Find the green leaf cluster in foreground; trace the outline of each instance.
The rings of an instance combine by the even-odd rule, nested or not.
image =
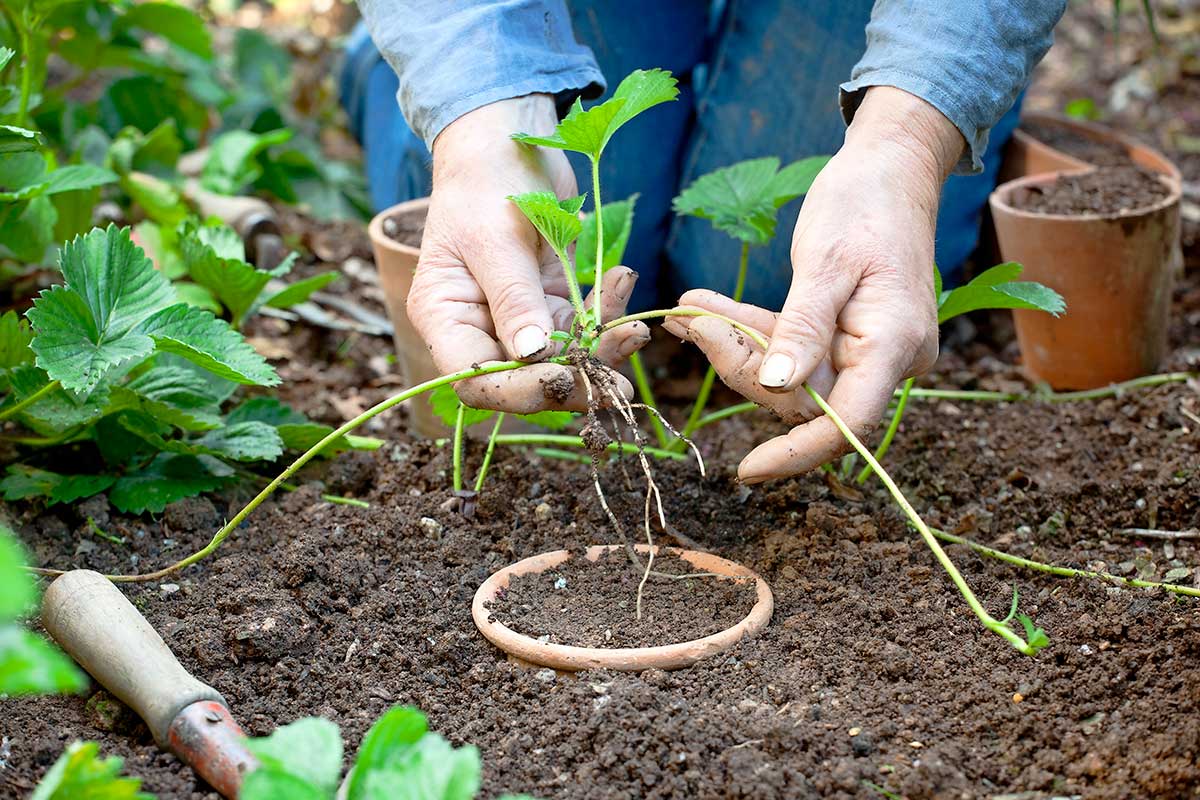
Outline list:
[[[30,457],[9,466],[0,486],[6,501],[42,496],[50,503],[69,503],[105,490],[116,507],[125,512],[161,511],[169,502],[217,488],[233,480],[244,464],[277,459],[286,449],[305,449],[332,431],[271,398],[252,398],[225,410],[238,385],[272,386],[279,382],[274,370],[228,323],[176,299],[174,288],[130,239],[129,231],[111,226],[77,238],[63,247],[59,264],[67,283],[42,292],[27,315],[31,325],[11,311],[0,317],[0,419],[12,419],[37,436],[15,438],[16,443],[34,448]],[[372,440],[347,436],[333,450],[378,445]]]
[[[37,589],[30,575],[22,568],[25,561],[24,553],[9,529],[0,523],[0,696],[78,692],[86,687],[88,680],[67,656],[39,636],[23,628],[17,621],[35,608],[38,600]]]
[[[373,724],[362,743],[346,781],[346,800],[396,800],[400,798],[427,800],[472,800],[481,788],[481,761],[477,748],[470,746],[455,748],[439,735],[429,732],[425,715],[413,707],[394,707]],[[258,757],[261,766],[247,775],[240,794],[241,800],[333,800],[341,783],[342,741],[336,724],[321,718],[306,718],[282,727],[266,738],[247,740],[248,748]]]
[[[124,761],[118,757],[99,758],[99,745],[94,742],[76,742],[72,743],[46,774],[29,800],[155,800],[153,795],[140,791],[141,782],[139,778],[120,776]]]

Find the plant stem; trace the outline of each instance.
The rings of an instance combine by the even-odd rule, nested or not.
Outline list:
[[[897,432],[907,404],[908,399],[913,387],[914,379],[909,377],[904,383],[901,393],[894,412],[883,439],[874,454],[876,460],[881,461],[887,452]],[[863,484],[872,473],[872,468],[868,465],[861,470],[856,479],[858,484]]]
[[[682,449],[687,444],[682,440],[688,438],[697,430],[699,421],[704,413],[716,376],[715,369],[710,365],[707,369],[694,404],[682,432],[682,439],[670,442],[669,449]],[[732,299],[736,302],[740,302],[743,296],[748,268],[749,242],[742,242],[741,247],[737,277]]]
[[[455,492],[461,492],[463,483],[462,476],[463,439],[466,406],[460,402],[458,406],[454,431],[452,456],[453,470],[453,488]]]
[[[19,127],[25,127],[29,104],[32,92],[32,51],[29,33],[22,20],[16,27],[21,50],[22,62],[20,85],[20,99],[15,124]]]
[[[36,403],[61,386],[60,382],[56,380],[47,384],[23,400],[6,409],[0,411],[0,420],[5,420]]]
[[[825,400],[807,384],[803,384],[805,389],[814,401],[837,427],[844,437],[882,480],[895,501],[918,531],[971,609],[985,627],[1003,638],[1023,654],[1033,655],[1037,652],[1017,634],[986,611],[930,530],[885,470]]]
[[[570,260],[565,252],[551,245],[560,261],[568,285],[569,299],[576,313],[578,319],[582,320],[586,312],[584,301],[578,279]]]
[[[586,446],[581,437],[561,434],[503,434],[494,438],[497,444],[513,446],[528,445],[551,445],[578,448],[585,448]],[[682,461],[687,459],[687,455],[645,445],[641,451],[647,454],[658,458]],[[639,451],[636,445],[624,442],[612,442],[606,448],[609,452],[635,454]]]
[[[217,532],[206,546],[169,566],[154,572],[136,575],[107,575],[114,582],[142,582],[158,580],[198,562],[217,550],[225,539],[265,500],[289,478],[338,439],[378,415],[409,399],[441,386],[484,375],[516,369],[526,365],[523,361],[505,361],[463,370],[436,378],[405,390],[382,401],[334,430],[301,455],[251,500]],[[61,575],[62,570],[35,570],[45,575]]]
[[[1027,401],[1038,401],[1052,403],[1072,402],[1118,396],[1131,389],[1147,388],[1200,378],[1200,372],[1171,372],[1141,377],[1103,387],[1088,390],[1065,392],[1031,392],[1011,393],[975,390],[957,390],[912,388],[911,396],[915,398],[978,401],[1014,402]]]
[[[650,382],[639,352],[634,352],[628,359],[633,372],[636,387],[642,402],[649,406],[657,408]],[[660,446],[671,450],[672,441],[668,436],[664,426],[656,415],[650,414],[651,423]]]
[[[569,461],[589,465],[591,464],[591,458],[582,454],[550,448],[535,448],[534,451],[537,455],[547,458]]]
[[[935,528],[930,528],[933,535],[947,542],[966,546],[979,553],[1017,566],[1031,569],[1063,577],[1087,578],[1105,581],[1128,587],[1147,588],[1159,588],[1176,594],[1200,598],[1200,589],[1186,586],[1123,577],[1104,572],[1077,569],[1053,565],[1010,554]]]
[[[596,223],[596,255],[593,290],[595,322],[598,327],[603,323],[601,297],[604,265],[603,264],[604,246],[603,223],[599,174],[599,155],[591,159],[592,172],[593,204]]]
[[[371,506],[369,502],[359,499],[336,495],[328,494],[322,494],[321,497],[324,501],[334,504],[351,506],[368,510]]]
[[[496,445],[496,441],[503,421],[506,416],[504,412],[499,412],[488,441],[487,448],[474,486],[474,490],[477,494],[481,491],[486,475],[490,467]]]
[[[696,317],[709,317],[721,320],[744,333],[757,343],[765,347],[765,340],[761,333],[751,327],[729,317],[713,312],[697,309],[673,308],[675,309],[661,309],[629,314],[606,323],[601,329],[601,333],[606,332],[620,325],[635,321],[675,316]]]
[[[746,402],[734,405],[705,415],[697,420],[692,432],[708,425],[736,415],[749,412],[759,408],[758,404],[751,402]]]

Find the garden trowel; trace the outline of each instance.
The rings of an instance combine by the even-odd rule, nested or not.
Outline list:
[[[98,683],[140,715],[161,747],[177,755],[225,798],[236,798],[245,772],[258,764],[243,745],[244,734],[230,714],[225,701],[217,691],[193,677],[179,663],[153,627],[109,580],[92,570],[75,570],[58,577],[45,592],[41,619],[47,631]]]

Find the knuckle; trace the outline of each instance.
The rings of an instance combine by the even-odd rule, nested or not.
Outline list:
[[[774,338],[786,341],[802,342],[821,341],[829,335],[828,326],[823,323],[813,309],[807,308],[791,308],[784,310],[777,321]]]
[[[487,296],[488,304],[497,325],[514,325],[526,318],[537,315],[539,308],[538,301],[543,299],[528,285],[516,279],[496,281]]]

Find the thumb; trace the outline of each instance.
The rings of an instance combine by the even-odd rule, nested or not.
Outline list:
[[[796,263],[793,278],[783,309],[776,320],[765,356],[758,371],[758,383],[772,392],[790,392],[796,390],[817,368],[829,352],[839,313],[849,299],[855,285],[842,273],[832,280],[826,265],[820,275],[806,264]]]
[[[498,340],[511,359],[534,360],[548,348],[553,327],[552,318],[541,279],[536,245],[513,237],[503,240],[492,240],[470,267],[486,298]]]

